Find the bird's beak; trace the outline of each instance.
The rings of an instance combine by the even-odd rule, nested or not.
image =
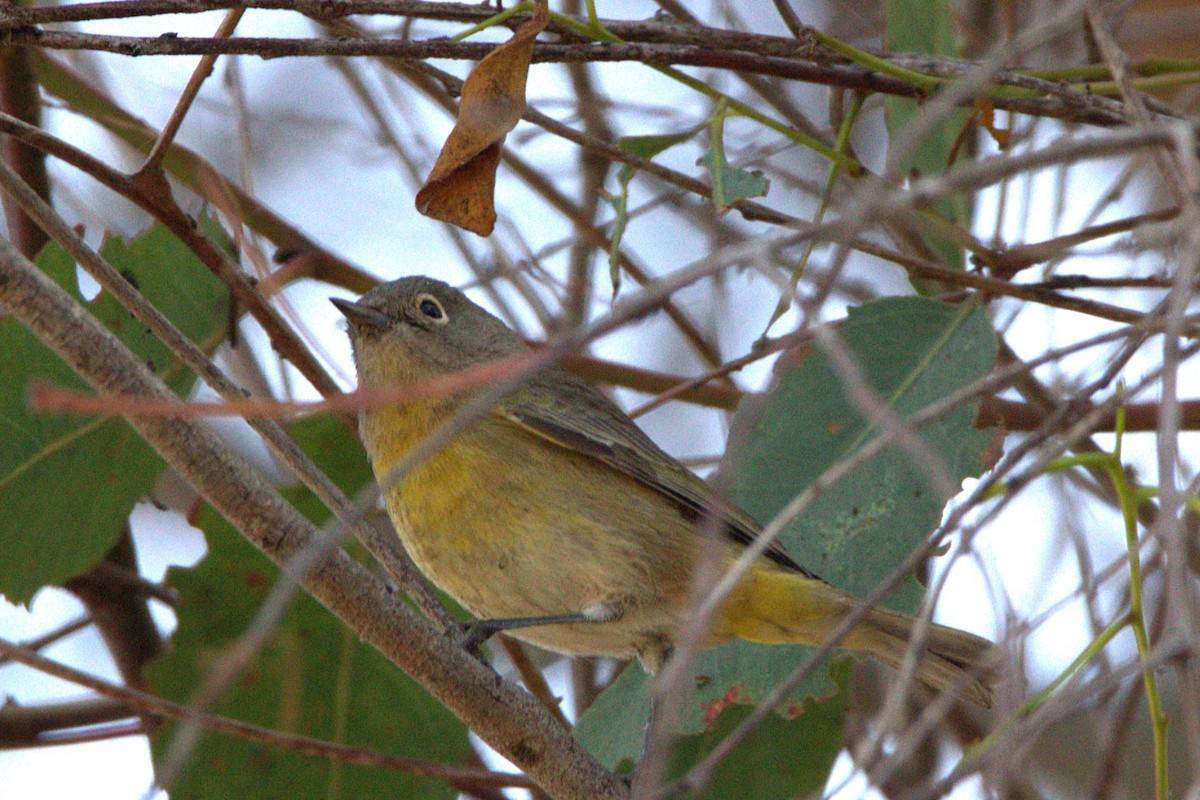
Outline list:
[[[351,326],[356,329],[369,328],[382,329],[387,327],[390,322],[387,316],[375,309],[358,302],[345,300],[338,298],[330,298],[331,303],[341,312]]]

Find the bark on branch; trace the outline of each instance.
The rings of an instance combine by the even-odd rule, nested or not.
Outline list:
[[[238,454],[210,430],[190,419],[133,417],[128,422],[221,513],[282,569],[288,569],[294,558],[318,548],[322,552],[307,572],[294,576],[303,587],[361,637],[423,685],[499,752],[516,764],[554,796],[564,798],[624,798],[627,792],[623,784],[589,755],[535,699],[454,644],[425,619],[389,593],[385,585],[338,548],[323,546],[320,533]],[[122,343],[17,251],[9,241],[0,239],[0,303],[99,391],[136,394],[157,400],[173,395]]]

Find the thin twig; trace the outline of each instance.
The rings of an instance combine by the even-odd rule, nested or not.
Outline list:
[[[522,642],[501,633],[498,638],[506,653],[516,669],[526,687],[560,723],[566,730],[571,730],[572,726],[561,708],[561,698],[555,696],[540,669],[534,664]]]
[[[390,755],[372,750],[285,732],[193,709],[146,692],[117,685],[44,657],[19,645],[0,639],[0,654],[45,673],[93,690],[106,699],[100,702],[61,704],[52,707],[24,709],[23,722],[30,730],[36,721],[42,730],[94,724],[142,713],[173,720],[197,719],[204,728],[282,749],[349,763],[392,770],[443,780],[465,792],[477,787],[534,788],[537,784],[522,775],[459,767]],[[7,709],[0,709],[0,722],[6,722]]]
[[[37,637],[18,644],[19,646],[36,652],[87,627],[91,622],[90,616],[84,614]],[[12,661],[7,656],[0,655],[0,667]]]
[[[137,172],[141,173],[159,172],[166,154],[203,84],[211,74],[217,57],[214,53],[202,56],[145,161]],[[228,39],[234,32],[244,13],[245,8],[234,8],[229,11],[214,34],[213,39]]]

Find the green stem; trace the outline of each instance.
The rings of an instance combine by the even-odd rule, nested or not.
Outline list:
[[[1072,67],[1060,68],[1019,70],[1019,74],[1046,80],[1075,82],[1102,81],[1111,80],[1111,71],[1106,64],[1091,64]],[[1132,75],[1149,77],[1170,74],[1195,72],[1200,71],[1200,62],[1192,60],[1152,58],[1137,61],[1130,65],[1129,70]]]
[[[1045,466],[1045,473],[1052,473],[1061,472],[1076,467],[1108,469],[1111,464],[1113,458],[1111,454],[1103,452],[1085,452],[1053,459]]]
[[[1131,68],[1134,73],[1140,75],[1154,75],[1175,72],[1194,72],[1200,69],[1200,61],[1185,59],[1155,58],[1136,60]]]
[[[1051,81],[1066,81],[1071,82],[1095,80],[1108,80],[1112,74],[1106,65],[1098,64],[1090,64],[1080,66],[1061,68],[1016,70],[1017,74],[1039,79]]]
[[[590,13],[593,9],[589,3],[589,23],[582,23],[572,17],[551,11],[550,18],[556,24],[569,29],[581,36],[603,41],[616,42],[621,41],[601,26],[597,17],[592,17]]]
[[[810,238],[806,245],[805,252],[793,270],[790,293],[781,297],[767,325],[767,331],[785,314],[791,304],[791,297],[802,278],[817,243],[815,239]],[[844,154],[848,152],[850,136],[866,97],[861,93],[855,92],[851,100],[851,104],[841,124],[834,146],[836,151]],[[813,226],[820,226],[829,207],[833,190],[842,167],[835,161],[830,164],[828,177],[820,198],[820,203],[813,220]]]
[[[809,28],[811,33],[819,44],[838,53],[853,62],[870,70],[904,81],[925,92],[933,91],[949,82],[944,79],[927,75],[900,67],[885,60],[847,44],[836,38],[815,29]]]
[[[1025,703],[1018,715],[996,729],[978,745],[965,754],[956,772],[966,770],[1018,720],[1038,707],[1072,674],[1091,659],[1127,624],[1131,629],[1137,645],[1152,728],[1155,769],[1155,800],[1169,800],[1167,745],[1167,732],[1169,721],[1163,709],[1156,676],[1150,662],[1151,648],[1145,620],[1143,579],[1139,545],[1137,509],[1146,495],[1145,490],[1131,485],[1122,463],[1122,451],[1126,417],[1125,406],[1118,406],[1116,416],[1116,443],[1112,453],[1094,452],[1056,459],[1046,467],[1047,473],[1079,466],[1103,469],[1114,487],[1124,525],[1130,575],[1130,609],[1127,615],[1109,625],[1054,682]]]
[[[702,94],[716,102],[724,102],[730,111],[755,121],[779,133],[794,142],[815,152],[856,176],[862,174],[865,169],[857,161],[812,137],[764,114],[749,106],[728,96],[697,79],[673,67],[648,65],[652,69]],[[552,12],[551,17],[555,22],[583,36],[608,43],[619,43],[623,41],[604,28],[595,17],[591,17],[593,8],[589,7],[590,22],[586,25],[566,16]]]
[[[484,20],[450,38],[456,41],[462,41],[481,31],[499,24],[516,15],[532,10],[534,4],[528,0],[524,0],[512,7]]]
[[[1124,429],[1124,408],[1120,407],[1117,414],[1117,443],[1114,454],[1106,467],[1117,495],[1124,522],[1129,561],[1130,579],[1130,622],[1135,638],[1141,663],[1154,743],[1156,800],[1168,800],[1167,745],[1167,729],[1169,721],[1162,707],[1156,676],[1150,664],[1150,645],[1144,614],[1142,573],[1137,525],[1137,497],[1127,478],[1119,457]]]
[[[905,82],[924,92],[931,92],[950,83],[948,79],[927,75],[898,66],[814,29],[811,33],[816,41],[860,66]],[[1146,91],[1192,85],[1200,82],[1200,63],[1193,61],[1162,59],[1152,59],[1137,63],[1130,71],[1143,77],[1133,78],[1132,85],[1139,90]],[[1103,65],[1087,65],[1082,67],[1042,70],[1022,70],[1019,74],[1049,80],[1068,80],[1072,90],[1110,97],[1120,96],[1121,86],[1110,78],[1111,72]],[[1043,92],[1022,87],[1002,86],[991,86],[981,92],[988,97],[1009,99],[1043,96]]]
[[[1024,719],[1053,695],[1071,676],[1097,656],[1112,639],[1132,621],[1129,614],[1113,621],[1092,641],[1081,652],[1049,685],[1032,697],[1026,700],[1017,713],[996,727],[982,740],[967,750],[956,769],[956,773],[961,773],[973,767],[976,762],[1020,721]]]
[[[1196,71],[1166,74],[1142,78],[1131,79],[1132,86],[1140,91],[1149,91],[1193,85],[1200,82],[1200,72]],[[1100,96],[1113,97],[1119,96],[1122,90],[1120,84],[1114,81],[1071,83],[1070,87],[1077,91],[1086,91]]]
[[[768,116],[749,106],[720,92],[701,81],[675,68],[651,65],[653,69],[718,102],[725,101],[729,110],[755,121],[779,133],[794,142],[815,152],[855,176],[861,175],[865,169],[859,162],[845,154],[802,132]]]
[[[1059,676],[1041,691],[1026,701],[1020,709],[1019,715],[1024,716],[1030,714],[1039,707],[1072,675],[1102,651],[1105,646],[1122,630],[1131,623],[1131,616],[1127,615],[1115,620],[1099,634]]]

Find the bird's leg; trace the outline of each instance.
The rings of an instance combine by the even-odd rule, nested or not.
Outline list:
[[[480,619],[460,624],[463,637],[462,644],[468,650],[475,651],[496,633],[524,628],[549,625],[583,623],[607,623],[616,621],[624,615],[624,607],[615,600],[590,606],[579,612],[554,615],[489,619]]]

